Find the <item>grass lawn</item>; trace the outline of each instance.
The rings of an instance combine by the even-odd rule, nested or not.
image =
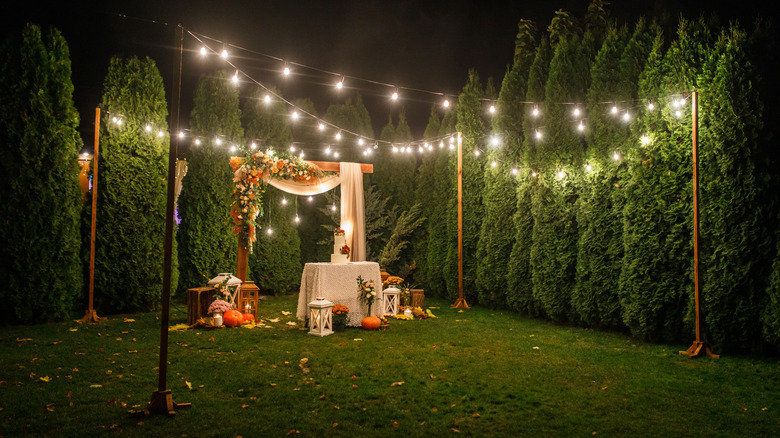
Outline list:
[[[112,316],[97,324],[66,323],[0,328],[0,436],[286,436],[430,435],[511,436],[778,436],[780,432],[780,362],[775,358],[722,357],[691,360],[677,353],[689,345],[654,345],[637,342],[622,335],[554,325],[505,312],[476,308],[460,312],[442,301],[427,300],[438,319],[391,322],[390,330],[373,332],[351,329],[320,339],[293,325],[297,295],[266,298],[261,304],[261,316],[271,328],[171,331],[170,336],[168,384],[175,401],[193,403],[172,418],[162,415],[139,419],[128,415],[128,410],[144,408],[157,387],[159,324],[157,313]],[[171,324],[186,322],[186,309],[180,305],[172,307]]]

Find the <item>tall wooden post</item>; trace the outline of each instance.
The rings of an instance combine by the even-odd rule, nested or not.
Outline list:
[[[173,401],[171,391],[167,388],[167,370],[169,314],[171,279],[173,232],[174,225],[176,161],[178,153],[179,107],[180,103],[184,29],[180,24],[176,31],[175,47],[179,48],[176,59],[173,85],[171,94],[169,163],[168,170],[166,219],[164,253],[163,280],[160,341],[158,390],[153,393],[150,401],[143,413],[148,414],[166,414],[173,416],[178,408],[190,407],[189,403],[178,404]]]
[[[698,94],[695,90],[692,94],[692,142],[693,186],[693,229],[694,251],[694,275],[695,297],[695,334],[696,338],[692,345],[685,351],[680,351],[680,354],[685,354],[692,358],[705,355],[716,358],[720,356],[714,354],[709,347],[702,339],[702,327],[700,313],[700,292],[699,235],[698,192]]]
[[[462,165],[462,135],[459,131],[457,134],[457,152],[458,156],[457,169],[458,207],[458,298],[451,307],[456,308],[470,308],[467,303],[463,295],[463,247],[462,243],[463,239],[463,213],[462,208],[463,200],[462,177],[463,170]]]
[[[91,214],[90,260],[88,308],[84,316],[80,321],[85,322],[96,322],[100,319],[93,307],[94,297],[94,274],[95,252],[96,228],[96,212],[97,200],[98,178],[99,138],[100,120],[100,108],[98,107],[95,114],[95,127],[94,142],[93,165],[92,203]]]

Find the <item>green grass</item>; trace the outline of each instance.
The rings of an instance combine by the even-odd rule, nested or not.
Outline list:
[[[298,295],[266,298],[261,305],[261,318],[281,318],[269,328],[171,331],[170,336],[168,384],[175,401],[193,404],[172,418],[162,415],[136,419],[127,410],[144,408],[157,387],[159,314],[118,315],[94,325],[69,323],[3,328],[0,332],[0,436],[284,436],[295,430],[302,436],[412,435],[529,436],[694,436],[776,436],[780,428],[780,365],[776,359],[737,357],[689,360],[677,352],[689,345],[655,345],[638,342],[619,334],[557,326],[505,312],[476,308],[460,312],[441,302],[428,300],[438,318],[420,321],[391,321],[390,330],[373,332],[353,328],[321,339],[284,323],[293,321]],[[185,309],[177,305],[171,312],[172,325],[186,321]]]

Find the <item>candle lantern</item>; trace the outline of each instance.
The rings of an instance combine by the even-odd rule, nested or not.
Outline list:
[[[383,290],[383,315],[394,315],[398,314],[399,306],[400,290],[394,287],[391,287]]]
[[[309,303],[309,334],[320,336],[326,336],[333,333],[332,326],[332,309],[333,303],[323,297],[317,297],[316,300]]]

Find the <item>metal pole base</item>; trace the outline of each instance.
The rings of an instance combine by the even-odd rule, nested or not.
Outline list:
[[[89,322],[93,323],[98,322],[101,318],[99,317],[94,309],[88,309],[85,314],[84,317],[79,320],[76,321],[81,322]]]
[[[130,414],[138,416],[147,416],[159,414],[166,414],[172,417],[175,415],[177,409],[187,408],[191,407],[191,403],[175,403],[172,398],[171,390],[158,391],[153,392],[151,400],[147,406],[143,411],[130,411]]]
[[[708,345],[703,342],[699,341],[694,341],[692,345],[688,349],[684,351],[679,351],[680,354],[688,355],[691,359],[707,355],[706,356],[714,358],[719,358],[719,355],[714,354],[711,350]]]
[[[465,299],[466,298],[458,298],[452,306],[451,304],[451,308],[462,308],[469,309],[470,307],[467,303]]]

